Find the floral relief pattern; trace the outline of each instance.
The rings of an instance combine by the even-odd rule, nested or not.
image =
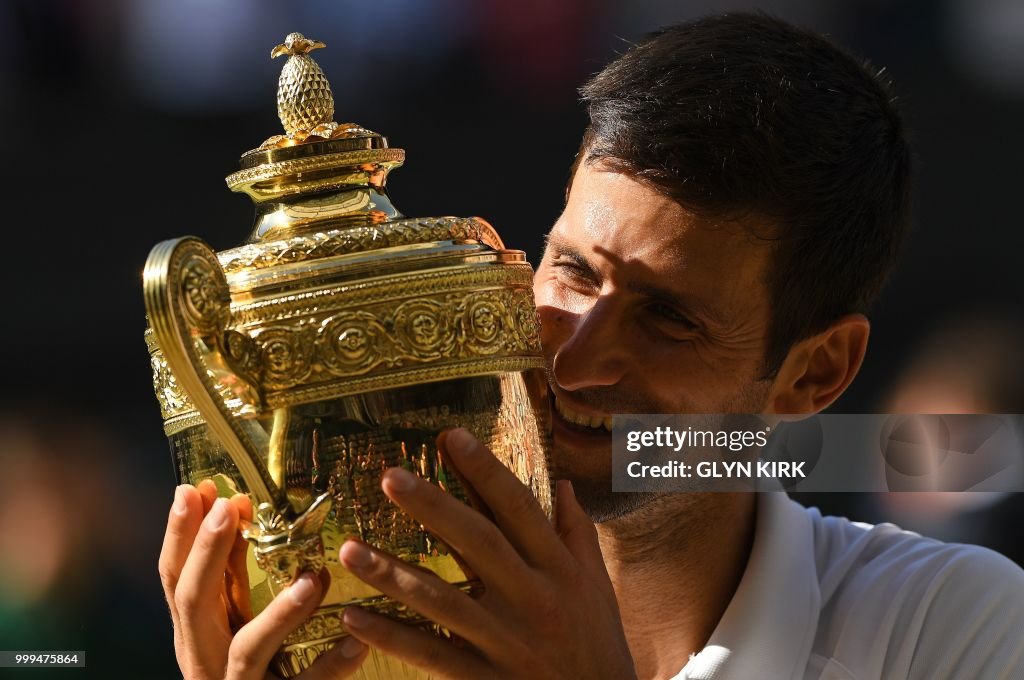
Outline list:
[[[253,330],[251,337],[258,351],[254,354],[243,334],[235,330],[228,331],[223,343],[237,366],[245,367],[247,374],[258,378],[263,388],[272,391],[407,366],[504,356],[534,356],[540,353],[539,328],[531,294],[526,289],[504,288],[496,290],[460,292],[408,300],[396,306],[392,303],[374,305],[364,308],[308,318],[301,326],[278,326]]]
[[[348,375],[359,374],[380,364],[382,360],[382,346],[388,337],[388,331],[378,320],[376,316],[367,312],[343,312],[327,318],[321,323],[317,340],[317,350],[326,370],[336,375]]]
[[[208,333],[219,328],[226,317],[230,300],[227,284],[216,262],[212,262],[201,256],[196,255],[189,258],[182,268],[181,285],[186,321],[204,334]]]
[[[311,370],[311,353],[305,329],[282,328],[263,329],[256,338],[260,353],[263,385],[270,389],[278,389],[299,383],[307,377]]]

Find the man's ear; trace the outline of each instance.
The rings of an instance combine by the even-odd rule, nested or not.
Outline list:
[[[798,342],[792,346],[778,373],[768,402],[773,412],[779,414],[813,414],[824,410],[844,392],[857,374],[863,362],[870,332],[870,321],[863,314],[849,314],[838,319],[824,331]]]

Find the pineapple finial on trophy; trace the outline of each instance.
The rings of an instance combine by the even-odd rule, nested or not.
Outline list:
[[[354,137],[367,138],[371,137],[383,139],[380,135],[355,123],[338,123],[334,121],[334,100],[328,80],[320,66],[309,56],[309,52],[326,46],[323,42],[306,38],[300,32],[289,33],[284,42],[273,48],[271,58],[287,55],[287,59],[279,78],[277,94],[277,109],[285,134],[272,135],[253,151],[269,151],[313,142]],[[233,183],[229,177],[229,187]]]
[[[290,33],[282,44],[275,47],[271,53],[271,59],[285,54],[289,56],[280,75],[277,94],[278,114],[287,135],[305,134],[328,137],[336,125],[333,121],[334,103],[329,83],[321,68],[308,54],[312,50],[325,47],[323,42],[308,39],[300,33]]]

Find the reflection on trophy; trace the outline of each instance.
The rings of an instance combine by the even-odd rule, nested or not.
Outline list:
[[[166,241],[155,246],[145,266],[144,289],[150,327],[146,332],[156,391],[180,482],[214,481],[221,496],[248,493],[254,512],[242,535],[250,542],[247,573],[250,601],[231,604],[237,619],[257,614],[302,571],[328,567],[332,582],[320,609],[282,646],[274,667],[291,678],[346,635],[340,615],[352,603],[448,635],[443,630],[353,577],[338,562],[337,551],[347,537],[357,537],[471,591],[479,587],[444,545],[390,501],[379,487],[382,472],[400,465],[465,501],[468,494],[436,446],[436,435],[449,427],[467,427],[530,488],[550,515],[548,399],[530,267],[521,251],[507,250],[491,226],[480,218],[406,218],[395,208],[384,188],[388,172],[402,164],[405,151],[388,147],[386,138],[359,125],[333,122],[334,104],[328,80],[308,52],[325,45],[293,33],[271,55],[288,57],[279,80],[278,112],[285,131],[241,156],[241,169],[226,178],[231,190],[247,193],[257,206],[254,229],[245,245],[217,253],[193,236]],[[362,668],[365,678],[422,677],[419,672],[374,651]]]

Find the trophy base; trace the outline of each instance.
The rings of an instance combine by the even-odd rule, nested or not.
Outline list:
[[[273,660],[272,668],[281,678],[292,678],[312,666],[318,657],[343,641],[348,635],[343,626],[342,619],[345,606],[320,608],[303,626],[303,634],[308,637],[318,630],[320,637],[312,640],[305,639],[291,643],[287,640]],[[350,677],[356,680],[426,680],[432,676],[393,657],[371,648],[368,656],[358,671]],[[359,605],[449,640],[454,637],[447,629],[419,616],[399,603],[384,597],[368,599]],[[478,581],[467,581],[456,586],[470,594],[477,594],[483,591]]]
[[[353,680],[391,680],[395,678],[406,680],[427,680],[434,677],[397,659],[385,655],[378,650],[371,648],[368,657],[355,673],[347,677]],[[304,670],[312,665],[316,658],[340,642],[344,636],[329,641],[316,643],[304,643],[300,648],[281,651],[274,659],[273,670],[282,678],[287,679],[295,677]]]
[[[550,426],[546,377],[542,369],[443,381],[293,406],[256,421],[266,430],[269,447],[264,463],[270,468],[279,467],[290,500],[327,496],[333,501],[320,534],[324,567],[331,579],[319,609],[285,639],[273,667],[282,678],[293,678],[348,635],[341,619],[346,606],[358,606],[451,640],[453,634],[362,581],[339,563],[338,551],[346,540],[354,537],[427,571],[472,596],[482,588],[447,545],[389,499],[381,488],[381,475],[390,467],[401,467],[444,490],[453,497],[473,505],[459,475],[436,445],[439,432],[455,427],[466,427],[532,491],[543,511],[551,517],[554,496],[549,471]],[[216,486],[219,497],[230,497],[248,491],[236,466],[202,420],[179,420],[168,433],[179,481],[198,485],[208,479]],[[242,623],[259,614],[284,587],[257,563],[253,546],[247,547],[244,562],[231,567],[242,601],[231,603]],[[397,660],[373,650],[356,677],[366,680],[421,679],[430,676]]]

